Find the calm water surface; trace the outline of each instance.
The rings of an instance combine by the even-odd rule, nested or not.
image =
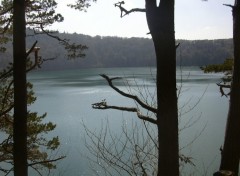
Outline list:
[[[120,80],[116,81],[116,85],[123,90],[129,91],[129,86],[134,90],[143,85],[148,86],[148,91],[155,92],[155,81],[154,77],[156,70],[153,68],[108,68],[106,69],[88,69],[60,71],[47,71],[31,73],[28,78],[34,85],[34,90],[38,98],[35,104],[30,107],[33,111],[41,113],[47,112],[47,116],[46,121],[51,121],[57,124],[57,128],[51,135],[58,135],[61,141],[61,146],[58,155],[67,155],[67,158],[59,162],[57,170],[51,175],[66,175],[70,176],[93,175],[89,168],[88,161],[82,154],[88,154],[84,144],[84,136],[85,132],[81,124],[84,123],[90,130],[99,130],[104,123],[108,120],[111,127],[116,132],[121,132],[123,122],[128,123],[137,118],[134,113],[121,112],[112,110],[95,110],[91,108],[91,104],[106,99],[109,104],[122,106],[135,105],[132,101],[120,96],[109,87],[106,82],[99,74],[103,73],[112,76],[118,76],[125,77],[128,85]],[[222,74],[205,74],[196,67],[184,67],[182,70],[178,69],[177,79],[178,81],[178,90],[181,86],[181,93],[179,97],[179,105],[182,115],[180,118],[180,129],[184,128],[188,118],[193,118],[192,122],[197,121],[194,125],[180,132],[180,147],[184,147],[197,136],[201,134],[193,144],[188,146],[181,150],[181,153],[191,156],[196,167],[187,167],[181,172],[187,175],[193,172],[197,175],[212,175],[213,171],[217,170],[220,156],[219,148],[223,143],[226,118],[228,107],[228,99],[220,95],[219,90],[215,83],[220,81]],[[194,109],[185,115],[183,114],[197,103],[199,103]]]

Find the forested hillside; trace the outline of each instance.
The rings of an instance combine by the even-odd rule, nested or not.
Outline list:
[[[93,37],[80,34],[72,34],[62,33],[57,35],[60,37],[69,39],[73,42],[87,45],[90,48],[85,52],[87,57],[73,60],[68,60],[64,48],[55,40],[45,35],[38,35],[34,37],[28,36],[27,39],[29,48],[37,39],[38,43],[38,46],[41,47],[40,54],[44,59],[53,58],[56,58],[43,64],[43,69],[62,69],[104,67],[130,67],[155,66],[155,57],[152,40],[145,38],[131,38],[109,37],[105,37],[97,36]],[[177,63],[186,66],[201,66],[209,64],[213,64],[222,63],[227,58],[232,56],[233,50],[232,39],[222,39],[220,40],[196,40],[192,41],[186,40],[178,40],[177,43],[181,43],[177,50]],[[0,66],[3,67],[11,60],[11,45],[8,44],[6,53],[0,53]]]

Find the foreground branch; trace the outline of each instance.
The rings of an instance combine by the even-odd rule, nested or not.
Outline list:
[[[119,8],[121,12],[120,18],[121,16],[121,18],[124,17],[124,16],[129,14],[133,12],[146,12],[146,9],[136,8],[130,9],[132,10],[126,10],[123,6],[122,8],[122,4],[126,4],[125,3],[124,1],[120,1],[122,2],[115,3],[114,6]]]
[[[154,113],[157,113],[157,109],[150,106],[139,99],[138,96],[132,95],[124,92],[119,89],[113,85],[112,80],[116,79],[120,79],[119,77],[111,78],[110,78],[106,75],[104,74],[99,75],[106,79],[110,87],[114,89],[117,92],[123,96],[127,97],[136,101],[139,105],[145,109],[150,111]]]
[[[223,89],[225,88],[230,89],[231,87],[231,85],[221,84],[222,83],[217,83],[218,87],[219,85],[221,96],[226,96],[227,98],[230,94],[230,92],[227,94],[225,93]]]
[[[95,109],[112,109],[131,112],[136,112],[139,119],[141,119],[149,122],[155,124],[157,124],[157,121],[153,119],[148,116],[146,116],[142,115],[140,111],[139,110],[139,109],[132,107],[127,107],[111,106],[107,105],[107,103],[104,99],[102,102],[92,104],[92,108]]]

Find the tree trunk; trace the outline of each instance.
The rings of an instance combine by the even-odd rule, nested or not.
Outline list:
[[[25,0],[13,0],[13,7],[14,10],[13,15],[13,68],[14,86],[14,117],[13,132],[14,148],[13,152],[14,158],[14,176],[28,176],[27,169],[27,99],[26,76],[26,48],[25,37],[26,33],[25,10]]]
[[[221,161],[220,170],[226,170],[233,171],[237,176],[238,174],[239,169],[240,147],[240,93],[240,1],[236,0],[234,5],[233,8],[233,31],[234,53],[234,65],[232,81],[230,97],[229,108],[227,123],[225,135],[225,139],[223,148]]]
[[[157,115],[158,137],[159,148],[158,167],[158,176],[179,176],[179,158],[178,135],[178,110],[177,105],[176,82],[176,52],[175,43],[174,20],[174,0],[161,0],[159,6],[156,6],[156,1],[146,0],[146,10],[147,20],[151,35],[154,43],[157,62],[157,96],[158,108]]]

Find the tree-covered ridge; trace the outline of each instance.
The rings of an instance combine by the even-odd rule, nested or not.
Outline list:
[[[181,53],[182,57],[182,65],[193,66],[202,66],[212,64],[219,64],[223,62],[227,58],[232,58],[233,56],[233,46],[232,39],[219,39],[215,40],[191,40],[193,41],[185,40],[179,40],[178,42],[182,43],[181,44],[177,56],[177,60],[180,61],[180,58],[179,56]]]
[[[38,46],[41,47],[40,54],[43,59],[56,58],[55,60],[47,62],[42,65],[43,69],[63,69],[84,68],[107,67],[132,67],[155,66],[155,55],[152,40],[147,38],[131,38],[107,37],[97,36],[93,37],[81,34],[77,34],[59,33],[58,36],[62,38],[66,38],[75,43],[82,43],[87,45],[89,49],[85,52],[87,56],[83,59],[67,60],[67,54],[62,45],[58,45],[58,41],[52,39],[45,35],[38,35],[33,37],[30,35],[27,37],[28,43],[33,43],[36,39],[38,42]],[[232,57],[233,50],[232,39],[221,39],[217,40],[196,40],[192,41],[188,40],[177,40],[176,43],[181,43],[177,50],[177,64],[185,66],[203,66],[211,64],[220,64],[227,58]],[[10,44],[6,53],[0,53],[0,66],[6,65],[10,58],[12,58],[11,53]]]

